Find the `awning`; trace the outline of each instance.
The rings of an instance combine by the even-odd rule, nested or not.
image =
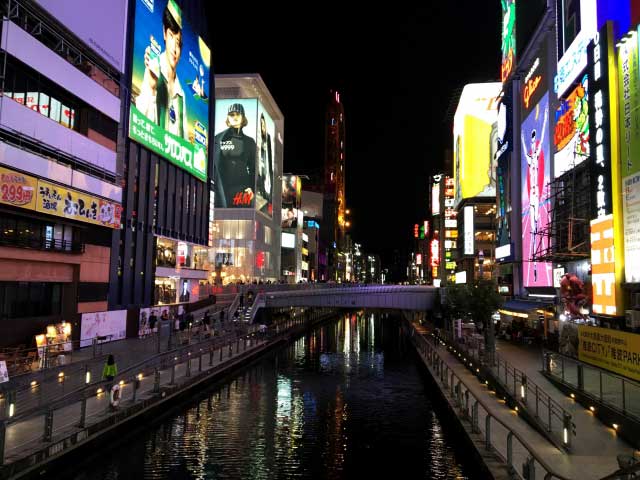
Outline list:
[[[521,300],[510,300],[505,302],[498,311],[502,314],[522,318],[528,318],[528,313],[538,310],[554,305],[552,301],[546,302],[536,302]]]

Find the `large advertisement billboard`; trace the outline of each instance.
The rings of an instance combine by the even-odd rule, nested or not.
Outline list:
[[[565,98],[560,100],[555,115],[554,143],[555,147],[554,162],[554,178],[558,177],[588,159],[590,152],[589,140],[588,89],[588,76],[584,75],[579,85]]]
[[[623,186],[624,249],[625,257],[625,278],[627,283],[640,283],[640,106],[638,54],[638,36],[635,30],[630,37],[623,38],[618,53],[618,85],[620,109],[619,113],[621,156],[621,171]]]
[[[270,216],[273,216],[273,201],[275,162],[274,142],[275,140],[275,124],[271,117],[266,111],[261,103],[258,102],[257,160],[256,175],[256,209]]]
[[[124,72],[124,51],[126,35],[127,5],[128,0],[110,0],[106,2],[102,0],[36,0],[41,6],[93,50],[120,72]]]
[[[502,87],[502,83],[484,83],[482,84],[468,84],[463,89],[454,118],[454,163],[455,205],[459,204],[463,199],[478,197],[495,197],[496,193],[496,154],[498,142],[497,114],[498,98]]]
[[[216,100],[216,118],[214,132],[214,152],[216,195],[216,208],[253,208],[255,204],[256,163],[257,147],[256,138],[258,127],[258,101],[254,98],[248,99],[222,99]]]
[[[203,181],[207,178],[207,154],[209,123],[209,85],[211,56],[209,48],[184,19],[180,8],[175,0],[136,0],[132,77],[132,100],[129,119],[129,137],[136,141]]]
[[[548,128],[549,110],[549,96],[547,92],[521,125],[521,142],[522,146],[521,165],[521,183],[523,270],[523,282],[525,287],[548,287],[553,285],[552,270],[552,263],[531,261],[536,255],[548,251],[548,236],[542,233],[547,229],[550,219],[549,192],[550,168],[549,162],[550,145]]]

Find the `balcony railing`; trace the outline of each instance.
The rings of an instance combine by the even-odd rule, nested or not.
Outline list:
[[[0,236],[0,246],[5,246],[57,252],[70,253],[83,253],[85,250],[85,244],[82,242],[57,239],[48,239],[44,237],[34,237]]]

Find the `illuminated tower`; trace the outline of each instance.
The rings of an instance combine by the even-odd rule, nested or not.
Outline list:
[[[324,194],[323,217],[324,224],[320,227],[322,242],[327,254],[327,275],[326,279],[343,280],[345,267],[343,254],[341,255],[344,245],[346,225],[345,216],[345,126],[344,111],[339,92],[331,90],[325,118]]]

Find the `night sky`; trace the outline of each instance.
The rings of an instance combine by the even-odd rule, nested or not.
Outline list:
[[[500,50],[500,1],[463,0],[443,2],[435,8],[428,5],[420,7],[407,2],[399,5],[386,4],[384,8],[345,10],[339,3],[323,2],[321,8],[310,5],[294,10],[277,2],[264,2],[262,6],[215,2],[208,17],[212,19],[210,34],[214,74],[259,73],[284,114],[285,136],[284,172],[320,174],[323,164],[324,116],[330,89],[338,89],[345,108],[346,130],[346,196],[353,220],[352,237],[368,252],[383,254],[383,264],[389,264],[392,249],[406,250],[411,243],[412,225],[427,217],[427,177],[442,168],[445,147],[450,149],[452,121],[444,118],[453,91],[468,83],[498,80],[499,74]]]

